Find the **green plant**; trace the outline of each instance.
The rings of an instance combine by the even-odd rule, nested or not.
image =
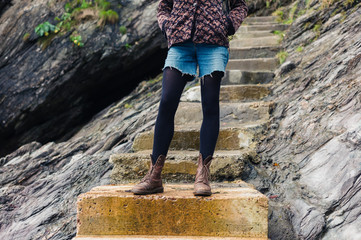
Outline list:
[[[125,103],[124,107],[127,109],[129,109],[133,107],[133,105],[131,104]]]
[[[119,17],[118,13],[112,10],[103,10],[99,12],[99,18],[98,25],[103,27],[106,23],[110,23],[114,24],[115,23],[119,20]]]
[[[75,45],[81,47],[85,46],[84,45],[84,42],[83,44],[81,35],[72,35],[71,34],[70,39],[74,44]]]
[[[119,29],[120,33],[123,35],[127,33],[127,28],[124,26],[120,26]]]
[[[316,39],[320,36],[320,32],[321,24],[319,21],[317,24],[315,24],[312,30],[315,34],[316,35],[315,39]]]
[[[358,0],[344,0],[343,5],[345,6],[343,7],[348,7],[350,4],[350,6],[356,1]]]
[[[132,46],[131,44],[127,43],[123,46],[127,49],[125,50],[130,50]]]
[[[295,17],[295,13],[297,9],[298,5],[297,1],[292,7],[290,10],[288,19],[293,21]]]
[[[304,30],[307,30],[309,28],[312,23],[310,22],[306,22],[304,25]]]
[[[284,15],[283,8],[281,8],[277,9],[274,13],[273,11],[272,15],[277,17],[276,20],[277,22],[281,22],[285,19],[283,19]]]
[[[299,11],[297,15],[297,17],[304,15],[306,12],[306,11],[307,10],[303,9]]]
[[[89,3],[85,0],[83,0],[81,5],[80,8],[83,9],[89,8],[92,4],[90,1]]]
[[[49,21],[40,24],[35,28],[35,32],[40,36],[49,36],[50,33],[56,33],[60,32],[63,34],[68,31],[70,31],[80,23],[79,19],[83,19],[81,14],[84,14],[86,8],[91,10],[86,12],[89,17],[89,11],[91,16],[98,17],[98,25],[103,26],[107,23],[116,23],[119,19],[118,13],[110,9],[110,3],[105,0],[71,0],[66,3],[64,7],[65,13],[60,17],[56,17],[53,19],[57,22],[56,26],[48,22]],[[76,46],[83,46],[84,44],[81,40],[77,39]],[[53,37],[52,36],[46,45],[49,45]],[[119,29],[122,33],[127,31],[125,29]]]
[[[25,42],[29,39],[30,35],[30,33],[25,33],[23,37],[23,41]]]
[[[272,33],[279,36],[280,38],[280,42],[283,41],[283,40],[285,36],[285,35],[284,31],[274,30]]]
[[[39,24],[35,29],[36,34],[41,37],[44,36],[48,36],[49,34],[49,32],[55,32],[53,31],[58,30],[55,25],[51,24],[50,22],[46,21],[46,22]]]
[[[102,10],[106,10],[110,9],[110,3],[108,1],[104,0],[95,0],[95,3],[97,8]]]
[[[285,51],[280,51],[276,56],[278,57],[280,64],[283,64],[288,56],[288,53]]]
[[[302,52],[303,51],[303,47],[302,46],[298,46],[296,49],[297,52]]]

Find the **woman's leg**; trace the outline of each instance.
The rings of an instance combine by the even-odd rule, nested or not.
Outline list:
[[[184,88],[187,82],[188,81],[193,79],[193,77],[187,74],[183,74],[178,70],[174,68],[166,67],[163,72],[162,89],[161,102],[160,100],[159,110],[155,126],[154,139],[153,145],[152,160],[153,164],[155,163],[159,155],[167,156],[168,149],[174,133],[174,116],[178,107],[179,101]]]
[[[218,137],[220,125],[219,101],[220,87],[221,80],[224,74],[223,72],[219,71],[215,71],[210,75],[206,75],[202,81],[201,86],[202,112],[203,110],[203,120],[200,132],[200,152],[204,158],[208,157],[213,155]]]

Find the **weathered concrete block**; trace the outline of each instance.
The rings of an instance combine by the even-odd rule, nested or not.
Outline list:
[[[228,62],[226,69],[229,70],[253,71],[258,71],[262,72],[267,71],[274,71],[277,67],[279,64],[279,60],[276,58],[256,58],[252,59],[230,59]]]
[[[273,36],[272,30],[262,30],[264,31],[259,31],[243,32],[239,32],[237,31],[234,36],[234,39],[249,38],[265,37],[269,36]]]
[[[151,150],[132,153],[124,153],[111,155],[109,160],[114,166],[112,170],[111,177],[112,183],[117,184],[121,183],[136,182],[146,174],[150,167],[150,158]],[[241,177],[244,167],[244,161],[257,159],[257,155],[255,151],[216,151],[213,156],[213,160],[210,168],[211,176],[211,180],[221,181],[226,180],[233,180]],[[162,179],[166,182],[194,182],[196,171],[199,152],[197,151],[169,151],[165,163],[162,173]]]
[[[280,46],[267,46],[261,45],[257,47],[230,47],[230,59],[242,59],[261,58],[271,58],[275,56],[281,50]],[[231,43],[233,42],[232,40]]]
[[[262,84],[269,83],[273,80],[274,76],[275,75],[273,71],[257,72],[253,72],[237,70],[227,70],[224,77],[223,78],[221,84],[224,85],[246,84]]]
[[[129,240],[150,240],[148,239],[155,240],[268,240],[268,238],[251,238],[225,237],[214,237],[186,236],[144,236],[146,235],[141,236],[137,235],[138,236],[134,236],[126,235],[128,236],[110,235],[106,236],[102,235],[94,235],[90,236],[78,236],[72,239],[77,240]]]
[[[257,143],[259,135],[264,132],[267,127],[268,122],[258,122],[255,124],[242,126],[242,125],[237,126],[233,123],[233,127],[225,127],[221,126],[216,146],[216,150],[230,150],[253,149]],[[170,147],[171,150],[199,150],[200,130],[198,125],[196,129],[194,126],[183,125],[180,129],[175,129],[173,138]],[[154,135],[153,131],[148,131],[140,134],[135,138],[133,145],[133,150],[136,151],[148,150],[152,149],[153,143],[153,139]]]
[[[276,22],[277,16],[259,16],[255,17],[247,17],[244,21],[244,23],[249,24],[251,23],[266,24],[269,22]]]
[[[270,84],[261,84],[259,85],[223,85],[220,90],[220,101],[227,102],[253,101],[261,100],[270,94]]]
[[[247,32],[258,31],[264,31],[266,30],[270,31],[274,31],[276,30],[283,31],[285,30],[290,26],[286,24],[263,24],[261,25],[246,25],[240,26],[238,30],[237,29],[237,33]]]
[[[273,104],[272,102],[265,102],[254,102],[234,103],[230,103],[220,102],[220,117],[221,123],[232,123],[230,122],[241,124],[252,123],[256,121],[269,119],[269,113],[272,108]],[[202,107],[201,103],[197,102],[181,102],[178,107],[175,117],[175,125],[194,124],[200,126],[203,120]]]
[[[246,84],[244,85],[239,84],[237,85],[222,85],[220,91],[220,102],[230,102],[253,101],[263,100],[262,99],[270,94],[270,88],[271,84],[267,84],[251,85]],[[200,86],[195,86],[186,91],[181,97],[181,101],[188,102],[201,102],[200,90]]]
[[[280,45],[280,37],[276,35],[272,36],[263,37],[253,38],[247,38],[235,39],[231,41],[230,42],[230,47],[250,47],[269,46],[276,46]]]
[[[231,184],[212,185],[213,196],[207,197],[193,197],[193,184],[175,185],[165,185],[165,193],[141,196],[136,196],[129,192],[133,185],[107,186],[94,187],[90,192],[79,195],[77,205],[77,236],[88,235],[116,235],[185,236],[263,238],[267,238],[268,228],[268,198],[254,189]]]

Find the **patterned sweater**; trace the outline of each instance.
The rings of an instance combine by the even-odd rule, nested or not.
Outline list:
[[[246,17],[248,12],[248,8],[244,0],[230,0],[230,10],[229,14],[224,13],[222,8],[223,0],[160,0],[158,7],[157,17],[159,26],[168,42],[168,48],[170,48],[173,44],[183,42],[191,38],[194,43],[204,43],[215,44],[227,47],[228,49],[229,45],[228,36],[234,34],[240,26],[243,21]]]

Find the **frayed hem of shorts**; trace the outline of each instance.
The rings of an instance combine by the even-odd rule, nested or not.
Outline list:
[[[222,72],[223,72],[223,78],[225,76],[226,72],[224,70],[220,70],[216,69],[217,70],[213,70],[211,73],[202,75],[201,77],[200,75],[201,84],[204,84],[204,80],[205,76],[209,76],[213,77],[212,74],[213,73],[217,71]]]
[[[163,67],[162,71],[164,71],[164,69],[168,67],[171,69],[173,68],[177,70],[182,73],[182,76],[187,75],[185,74],[192,76],[193,77],[192,81],[193,80],[197,77],[197,75],[189,73],[184,72],[178,68],[173,66],[166,66],[164,67]]]

